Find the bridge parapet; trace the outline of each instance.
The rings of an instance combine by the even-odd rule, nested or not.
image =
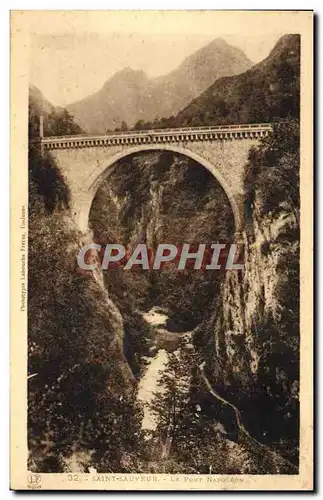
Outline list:
[[[41,144],[45,150],[60,149],[70,149],[100,147],[106,147],[118,145],[128,145],[189,142],[212,141],[254,139],[258,139],[267,136],[272,128],[271,124],[253,124],[231,125],[207,127],[174,128],[172,129],[159,129],[143,131],[131,131],[101,135],[90,135],[47,137],[41,138]]]

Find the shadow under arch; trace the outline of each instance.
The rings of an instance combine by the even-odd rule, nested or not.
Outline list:
[[[238,234],[242,231],[242,220],[237,201],[230,187],[223,176],[218,170],[216,166],[202,156],[194,152],[189,149],[173,145],[150,144],[148,145],[142,145],[124,150],[119,152],[107,159],[104,167],[99,166],[92,173],[83,189],[83,193],[81,206],[77,209],[76,221],[79,228],[85,233],[88,229],[88,224],[90,209],[95,195],[101,183],[107,178],[110,168],[118,161],[134,154],[146,151],[168,151],[183,155],[193,160],[208,170],[217,180],[226,193],[231,206],[234,218],[235,228],[235,233]]]

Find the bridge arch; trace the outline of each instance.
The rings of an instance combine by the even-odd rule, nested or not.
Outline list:
[[[216,166],[204,157],[185,147],[177,146],[170,144],[144,144],[134,147],[128,148],[117,153],[107,159],[103,167],[99,165],[93,171],[82,188],[82,195],[79,203],[76,203],[75,212],[76,224],[85,234],[88,230],[89,214],[94,197],[100,185],[107,177],[110,169],[117,161],[137,153],[148,151],[161,151],[165,150],[186,156],[192,159],[205,168],[215,177],[225,192],[230,203],[234,217],[235,229],[236,234],[240,233],[242,229],[242,214],[235,196],[231,188]]]

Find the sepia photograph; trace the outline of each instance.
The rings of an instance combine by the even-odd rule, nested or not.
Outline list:
[[[313,486],[313,344],[312,264],[313,170],[312,157],[313,11],[12,11],[11,16],[11,181],[11,294],[12,298],[11,369],[11,488],[21,490],[62,489],[117,490],[311,490]]]

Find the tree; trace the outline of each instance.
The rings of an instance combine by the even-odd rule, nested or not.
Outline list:
[[[45,121],[45,135],[52,136],[75,135],[81,134],[84,132],[79,125],[75,123],[73,116],[64,108],[57,108],[51,113],[50,113]]]
[[[157,425],[155,436],[161,444],[163,460],[167,460],[169,456],[175,457],[185,463],[185,457],[192,452],[199,427],[199,416],[191,399],[191,385],[193,370],[197,363],[197,358],[193,346],[183,339],[179,345],[178,349],[174,352],[168,355],[168,361],[164,369],[159,382],[160,391],[156,393],[151,403],[151,410],[156,415]]]
[[[250,209],[256,194],[261,201],[261,209],[262,213],[270,212],[275,215],[281,211],[282,204],[286,204],[292,212],[295,218],[295,222],[299,227],[299,211],[300,207],[299,192],[299,121],[294,119],[289,119],[277,122],[273,126],[273,130],[267,137],[263,138],[258,148],[252,148],[249,154],[249,158],[245,173],[245,199],[246,213],[251,214]]]
[[[144,120],[138,120],[134,126],[134,129],[137,130],[143,130],[145,126],[145,124]]]
[[[201,389],[198,385],[199,381],[197,364],[200,364],[201,359],[191,344],[186,341],[182,340],[178,349],[170,355],[159,382],[160,392],[156,393],[150,407],[157,417],[157,427],[154,433],[151,446],[153,459],[157,462],[155,472],[174,473],[230,474],[237,473],[246,473],[251,471],[250,459],[244,447],[231,442],[226,437],[226,429],[209,414],[209,408],[203,409],[197,398],[201,395]],[[252,472],[258,471],[257,464],[253,464]]]

